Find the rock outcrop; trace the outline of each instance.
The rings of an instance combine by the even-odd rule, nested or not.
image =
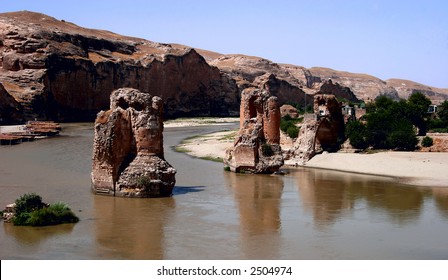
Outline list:
[[[7,124],[15,123],[19,123],[23,121],[23,117],[21,113],[22,111],[21,105],[8,93],[1,83],[0,84],[0,125],[4,123]]]
[[[348,87],[355,95],[358,99],[367,101],[369,100],[373,100],[380,95],[385,95],[390,97],[395,100],[400,99],[395,88],[388,86],[386,82],[380,79],[370,75],[364,74],[344,72],[322,67],[314,67],[309,69],[309,73],[314,77],[319,77],[322,83],[331,79],[336,84],[340,84],[341,86]],[[337,94],[336,97],[340,97]]]
[[[365,74],[345,72],[323,67],[313,67],[308,69],[302,66],[276,63],[263,58],[238,54],[233,55],[223,55],[219,57],[214,56],[209,61],[210,64],[216,66],[235,80],[240,88],[245,88],[251,86],[258,77],[269,75],[274,75],[278,79],[291,86],[301,90],[308,94],[314,94],[319,91],[326,81],[332,80],[334,85],[339,85],[341,90],[333,93],[339,98],[345,98],[351,101],[355,101],[355,99],[367,101],[373,100],[380,95],[385,95],[397,100],[401,98],[405,99],[413,92],[419,91],[427,95],[436,105],[448,99],[448,89],[442,89],[423,85],[410,81],[393,79],[385,81],[373,76]],[[344,88],[349,89],[355,96],[347,95],[347,91],[342,90]]]
[[[288,116],[295,119],[299,117],[299,113],[297,109],[291,105],[285,104],[280,107],[280,111],[281,115],[282,118]]]
[[[146,92],[158,92],[164,101],[165,117],[193,116],[226,116],[238,114],[239,95],[235,82],[220,72],[218,68],[210,66],[195,50],[184,46],[155,43],[141,39],[122,36],[106,31],[87,29],[41,14],[29,12],[0,13],[0,80],[10,95],[23,106],[23,113],[27,119],[42,118],[69,121],[93,120],[97,112],[102,109],[107,109],[110,92],[121,87],[131,87]]]
[[[163,103],[161,98],[129,88],[123,88],[113,92],[110,97],[110,110],[99,112],[95,124],[95,134],[93,152],[92,179],[92,189],[95,194],[132,197],[151,197],[170,196],[174,187],[176,170],[164,159],[163,142]]]
[[[280,145],[280,112],[277,97],[271,95],[268,91],[256,88],[246,88],[242,93],[240,112],[240,129],[238,133],[233,147],[227,150],[224,163],[231,171],[236,172],[265,173],[272,173],[278,171],[283,164],[283,158]]]
[[[443,101],[448,99],[448,89],[443,89],[427,86],[422,84],[407,80],[399,79],[390,79],[386,81],[388,86],[395,88],[398,93],[399,97],[403,99],[407,99],[412,94],[418,92],[422,93],[428,97],[434,104],[441,104]]]
[[[323,94],[332,95],[337,98],[344,99],[351,102],[355,102],[356,103],[361,101],[356,96],[351,90],[349,87],[343,86],[339,83],[335,83],[330,79],[322,83],[319,90],[316,94]]]

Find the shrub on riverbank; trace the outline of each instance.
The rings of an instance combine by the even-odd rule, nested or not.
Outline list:
[[[433,144],[433,138],[429,137],[430,136],[425,136],[422,140],[421,146],[422,145],[424,147],[431,147]]]

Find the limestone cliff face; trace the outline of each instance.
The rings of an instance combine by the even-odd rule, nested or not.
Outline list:
[[[326,94],[330,95],[350,101],[354,102],[358,102],[360,101],[356,96],[351,90],[349,87],[343,86],[339,83],[335,83],[330,79],[322,83],[320,90],[315,94]]]
[[[93,152],[92,177],[92,189],[94,193],[107,195],[133,197],[149,197],[170,196],[174,187],[176,170],[164,159],[163,142],[163,102],[161,98],[129,88],[122,88],[113,92],[110,97],[110,110],[99,112],[95,124],[95,132]]]
[[[411,81],[407,80],[399,79],[390,79],[386,81],[388,86],[390,86],[396,89],[400,98],[406,99],[412,94],[416,92],[420,92],[426,95],[435,104],[441,104],[443,101],[448,99],[448,89],[442,89],[428,86]]]
[[[40,14],[28,12],[0,14],[0,80],[8,91],[23,107],[24,113],[27,118],[37,117],[64,120],[92,120],[99,110],[107,108],[110,91],[123,87],[132,87],[145,92],[158,92],[164,100],[166,117],[189,116],[219,116],[238,115],[239,99],[236,83],[220,72],[218,68],[210,66],[201,55],[191,48],[155,43],[141,39],[122,36],[105,31],[87,29]]]
[[[22,114],[21,113],[22,109],[20,105],[5,89],[1,83],[0,84],[0,125],[4,123],[11,123],[20,122],[23,118]]]
[[[50,64],[47,76],[46,84],[53,106],[51,107],[58,117],[65,113],[65,118],[78,119],[78,114],[85,111],[86,116],[99,108],[104,108],[108,98],[103,92],[122,87],[132,87],[145,92],[158,92],[164,101],[165,116],[169,117],[192,116],[222,116],[235,115],[237,111],[236,106],[238,102],[237,90],[226,87],[229,83],[217,68],[210,67],[200,55],[190,48],[179,55],[164,55],[163,60],[151,59],[144,66],[140,62],[115,62],[103,57],[97,57],[95,62],[89,59],[77,59],[56,57]]]
[[[427,95],[433,102],[437,104],[444,100],[448,99],[448,89],[440,89],[418,84],[414,82],[393,79],[385,81],[370,75],[333,70],[329,68],[315,67],[308,69],[304,67],[290,64],[281,64],[273,62],[263,58],[238,54],[234,55],[223,55],[209,60],[209,63],[217,67],[237,81],[238,87],[243,88],[252,86],[260,77],[272,75],[283,83],[288,85],[308,94],[314,94],[322,90],[322,86],[331,79],[334,85],[339,85],[341,89],[332,93],[338,98],[345,98],[351,101],[362,100],[373,100],[380,95],[385,95],[397,100],[401,98],[407,98],[412,92],[419,91]],[[342,90],[344,87],[354,94],[347,97],[347,90]],[[285,91],[279,90],[280,97]]]
[[[393,99],[398,100],[399,98],[398,94],[395,88],[388,86],[386,82],[380,79],[373,76],[364,74],[352,73],[341,71],[337,71],[332,69],[319,67],[314,67],[309,69],[311,75],[319,77],[323,81],[331,79],[333,82],[349,88],[355,94],[358,99],[367,101],[368,100],[374,100],[377,96],[381,95],[385,95],[390,97]]]
[[[403,80],[391,80],[385,81],[369,75],[352,73],[319,67],[307,68],[300,66],[276,63],[263,58],[244,55],[225,55],[175,44],[164,44],[116,34],[107,31],[88,29],[41,14],[29,12],[0,13],[0,81],[6,90],[21,106],[21,114],[24,119],[44,118],[65,121],[93,120],[99,110],[107,108],[110,91],[123,87],[131,87],[146,92],[156,92],[164,99],[165,117],[196,116],[221,116],[238,115],[241,91],[251,87],[269,87],[270,93],[278,98],[279,106],[288,103],[311,104],[311,95],[323,90],[323,86],[330,80],[340,89],[331,91],[338,98],[349,96],[351,101],[375,99],[378,95],[386,95],[396,99],[405,98],[415,91],[421,91],[437,104],[448,98],[448,89],[439,89]]]

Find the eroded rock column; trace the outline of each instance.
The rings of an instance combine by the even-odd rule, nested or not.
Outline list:
[[[138,197],[151,197],[170,196],[174,187],[176,170],[164,159],[163,144],[163,103],[161,98],[129,88],[115,90],[111,95],[110,111],[100,111],[95,122],[95,134],[93,152],[92,179],[92,189],[94,193],[117,196]]]
[[[278,171],[283,164],[283,159],[280,144],[280,111],[276,97],[270,95],[267,91],[256,88],[248,88],[242,91],[240,110],[240,129],[238,133],[233,147],[226,151],[226,157],[223,163],[234,172],[267,173],[272,173]]]

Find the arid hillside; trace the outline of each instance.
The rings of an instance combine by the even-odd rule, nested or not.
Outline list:
[[[26,12],[0,14],[0,81],[7,93],[22,105],[24,119],[37,118],[47,118],[65,121],[93,120],[98,111],[108,107],[110,93],[117,88],[130,87],[163,97],[166,117],[191,116],[225,116],[239,114],[238,91],[235,83],[217,68],[211,66],[193,48],[156,43],[141,39],[122,36],[106,31],[87,29],[41,14]]]
[[[247,87],[263,88],[279,98],[280,103],[303,104],[311,100],[311,95],[321,90],[322,85],[331,83],[331,93],[350,100],[368,100],[384,94],[396,98],[405,98],[414,91],[421,91],[436,103],[448,99],[448,89],[438,89],[408,81],[393,79],[386,81],[364,74],[357,74],[316,67],[308,69],[300,66],[275,63],[266,59],[245,55],[227,55],[177,44],[165,44],[116,34],[108,31],[89,29],[39,13],[24,11],[0,14],[0,62],[1,108],[0,123],[12,123],[36,118],[63,121],[78,121],[93,120],[98,112],[109,107],[109,96],[113,90],[124,87],[131,87],[163,98],[166,118],[188,116],[233,116],[239,114],[240,92]]]

